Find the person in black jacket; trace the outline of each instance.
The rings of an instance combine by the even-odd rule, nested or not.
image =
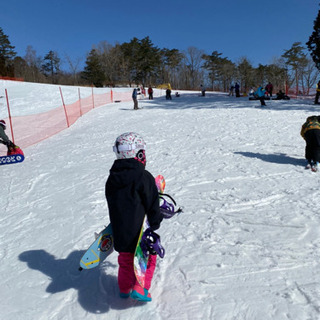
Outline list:
[[[6,122],[4,120],[0,120],[0,143],[6,145],[8,150],[8,155],[12,153],[16,146],[15,146],[13,142],[11,142],[5,132],[6,128]]]
[[[308,162],[306,168],[316,172],[318,170],[320,159],[320,116],[309,116],[306,121],[302,126],[300,134],[304,138],[306,142],[305,153],[305,157]]]
[[[120,291],[120,297],[125,298],[130,296],[134,298],[138,297],[145,301],[151,301],[151,296],[149,292],[150,286],[156,263],[156,255],[149,255],[148,268],[146,273],[145,288],[140,287],[135,278],[133,267],[133,261],[135,249],[138,241],[140,231],[146,215],[150,227],[153,231],[158,229],[162,220],[162,216],[159,208],[159,197],[154,177],[145,169],[146,163],[145,149],[146,145],[143,139],[139,134],[133,132],[129,132],[121,135],[117,138],[114,147],[114,151],[117,157],[111,169],[105,188],[105,193],[108,204],[110,220],[112,225],[114,241],[114,248],[119,254],[118,260],[119,266],[118,279],[118,283]]]

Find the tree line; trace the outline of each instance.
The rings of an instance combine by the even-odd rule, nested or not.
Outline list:
[[[61,58],[56,51],[51,50],[43,57],[38,56],[32,46],[28,46],[24,57],[17,56],[15,48],[10,42],[8,37],[0,27],[0,76],[22,78],[26,81],[44,83],[79,85],[93,85],[97,87],[112,86],[132,86],[136,85],[151,86],[157,86],[164,83],[170,83],[172,88],[181,89],[198,90],[201,84],[205,86],[207,90],[226,91],[236,82],[240,85],[242,92],[248,92],[250,88],[272,82],[276,90],[292,88],[297,92],[307,95],[318,80],[320,67],[320,47],[318,35],[320,35],[320,10],[314,25],[314,31],[305,46],[300,42],[295,43],[278,58],[274,58],[271,64],[254,67],[245,56],[235,62],[223,56],[221,52],[213,51],[210,55],[195,47],[190,47],[183,52],[177,49],[159,48],[153,44],[150,38],[146,37],[142,39],[134,38],[129,42],[112,45],[105,41],[93,46],[86,58],[84,69],[80,70],[80,59],[74,61],[66,55],[65,59],[70,71],[61,70]],[[307,54],[309,49],[311,55]]]

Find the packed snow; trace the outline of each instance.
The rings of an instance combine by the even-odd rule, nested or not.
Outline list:
[[[305,144],[299,133],[307,116],[320,113],[310,100],[266,101],[267,107],[260,108],[260,101],[249,101],[247,97],[238,98],[219,93],[209,93],[203,98],[198,93],[180,92],[181,96],[168,101],[163,97],[140,101],[141,110],[134,111],[132,102],[110,104],[92,110],[63,132],[24,150],[26,157],[24,163],[1,166],[0,233],[0,318],[6,320],[143,319],[164,320],[204,319],[221,320],[279,320],[286,319],[303,320],[320,318],[320,192],[319,188],[320,174],[305,170],[304,150]],[[99,268],[88,270],[78,271],[80,257],[94,240],[94,234],[109,223],[107,204],[104,195],[104,186],[115,157],[112,148],[116,136],[127,131],[139,132],[147,142],[147,169],[155,176],[161,173],[166,179],[166,189],[184,209],[183,213],[163,222],[159,231],[166,253],[164,259],[159,259],[151,288],[152,302],[145,304],[128,299],[120,299],[117,284],[117,254],[113,253]],[[40,112],[59,106],[52,102],[60,99],[57,86],[30,84],[2,81],[0,85],[0,97],[7,87],[12,103],[19,103],[21,114]],[[77,99],[77,89],[62,87],[69,101]],[[0,117],[5,117],[5,97],[0,99]]]

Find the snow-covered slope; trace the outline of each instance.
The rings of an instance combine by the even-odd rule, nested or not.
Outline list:
[[[88,319],[200,319],[229,320],[320,319],[320,277],[319,270],[320,248],[320,207],[319,174],[304,170],[304,142],[300,135],[300,129],[306,117],[319,112],[310,102],[296,100],[267,102],[267,107],[260,109],[259,102],[217,94],[199,98],[198,94],[182,93],[180,97],[167,102],[164,98],[140,101],[143,110],[133,111],[132,103],[113,104],[95,109],[84,116],[70,128],[47,140],[24,150],[26,157],[24,163],[1,167],[0,204],[0,275],[1,319],[9,320]],[[151,290],[153,301],[146,305],[118,298],[117,277],[117,254],[113,253],[98,269],[78,271],[79,259],[94,238],[94,233],[109,222],[104,186],[110,168],[115,158],[111,148],[117,135],[127,131],[138,131],[147,141],[147,168],[153,175],[164,174],[167,183],[166,191],[174,196],[179,204],[184,206],[184,213],[163,223],[159,231],[166,250],[165,259],[159,259]],[[50,98],[50,90],[40,85],[37,96],[39,110]],[[21,104],[28,108],[28,95],[23,95],[24,84],[11,84],[16,95],[20,94]]]

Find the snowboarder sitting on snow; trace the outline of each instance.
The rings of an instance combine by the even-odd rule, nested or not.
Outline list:
[[[134,299],[142,301],[151,301],[151,296],[149,292],[153,275],[155,269],[157,256],[152,254],[149,255],[145,280],[145,286],[143,289],[136,280],[133,265],[134,255],[140,232],[145,216],[147,216],[148,222],[151,230],[159,229],[162,218],[159,207],[159,197],[154,177],[145,169],[146,163],[145,149],[146,145],[144,140],[139,134],[132,132],[121,134],[117,139],[113,148],[117,158],[110,170],[110,174],[106,183],[105,193],[108,204],[110,220],[112,225],[114,241],[114,249],[119,252],[118,261],[119,265],[118,278],[118,283],[120,291],[120,297],[127,298],[130,296]]]
[[[12,142],[9,139],[5,132],[6,128],[6,123],[4,120],[0,120],[0,143],[1,143],[7,146],[8,149],[7,154],[8,155],[19,154],[23,154],[21,149]]]
[[[319,116],[311,116],[306,119],[306,122],[302,126],[300,134],[306,140],[305,157],[308,162],[306,168],[310,168],[314,171],[318,171],[318,164],[320,161],[320,127]]]
[[[279,91],[276,95],[276,100],[290,100],[290,96],[289,98],[287,95],[286,96],[284,92],[281,91],[283,90],[279,90]]]

